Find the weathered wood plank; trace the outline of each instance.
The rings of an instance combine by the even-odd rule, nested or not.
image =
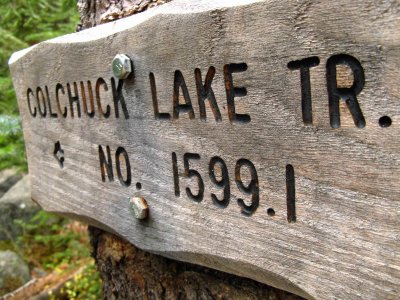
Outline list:
[[[145,250],[241,275],[293,292],[310,299],[395,299],[399,293],[400,277],[399,235],[400,219],[399,137],[400,20],[400,7],[397,1],[243,1],[186,1],[173,2],[136,16],[49,41],[15,54],[9,61],[22,117],[32,184],[32,197],[46,209],[80,218],[118,234]],[[117,53],[127,54],[133,61],[134,73],[120,85],[123,99],[119,96],[118,81],[112,74],[111,61]],[[128,201],[133,195],[146,199],[151,215],[145,220],[134,219]],[[202,113],[198,102],[198,95],[212,95],[204,84],[207,73],[216,100],[213,111],[208,100]],[[174,90],[180,92],[175,96],[176,105],[189,101],[182,91],[183,77],[193,107],[173,106]],[[113,182],[107,171],[107,145],[112,159]],[[160,113],[169,113],[169,119],[155,118],[155,99]],[[129,157],[131,179],[128,183],[124,149]],[[100,158],[104,154],[104,183],[101,175]],[[354,118],[342,100],[335,102],[339,96],[346,98]],[[199,180],[204,183],[204,196],[199,195]],[[211,192],[225,201],[212,200]],[[116,153],[119,157],[120,173],[117,168]]]

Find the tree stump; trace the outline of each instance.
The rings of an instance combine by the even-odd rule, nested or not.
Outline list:
[[[187,263],[176,261],[143,251],[121,238],[117,236],[94,227],[89,227],[90,238],[92,247],[92,256],[94,257],[103,282],[103,294],[105,299],[258,299],[281,300],[299,300],[304,298],[257,282],[249,279],[236,276],[208,268]],[[82,23],[77,26],[78,31],[128,16],[165,3],[172,0],[77,0]]]

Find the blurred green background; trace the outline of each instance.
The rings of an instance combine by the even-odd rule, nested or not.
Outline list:
[[[79,22],[79,16],[76,5],[76,0],[61,0],[57,1],[45,0],[0,0],[0,171],[11,168],[16,169],[22,173],[27,173],[27,165],[21,124],[18,114],[18,108],[8,67],[8,60],[14,52],[51,38],[74,32],[76,26]],[[0,251],[10,250],[16,252],[28,264],[31,271],[35,268],[43,270],[46,276],[52,276],[61,280],[69,274],[76,274],[55,294],[49,289],[49,299],[101,299],[101,284],[93,261],[90,257],[89,242],[85,225],[41,211],[28,221],[14,220],[15,225],[20,229],[21,235],[14,239],[0,240]],[[0,296],[17,288],[21,283],[11,280],[0,287]]]
[[[45,40],[75,31],[75,27],[79,22],[79,15],[76,6],[76,0],[63,0],[59,1],[43,0],[0,0],[0,170],[11,167],[17,167],[22,170],[27,170],[24,146],[18,112],[17,104],[8,67],[8,60],[13,52],[23,49]]]

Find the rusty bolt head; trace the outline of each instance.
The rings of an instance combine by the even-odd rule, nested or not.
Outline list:
[[[112,62],[112,67],[113,73],[117,78],[122,79],[126,79],[132,72],[132,64],[131,60],[127,55],[123,54],[117,54],[114,58]]]
[[[149,209],[147,203],[145,199],[141,197],[132,197],[130,200],[130,206],[134,216],[138,219],[145,219],[147,218],[149,213]]]

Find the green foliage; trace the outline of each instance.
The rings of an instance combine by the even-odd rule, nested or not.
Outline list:
[[[5,115],[0,115],[0,170],[12,167],[18,167],[22,171],[26,171],[26,163],[24,143],[22,133],[20,122],[18,117]]]
[[[59,1],[43,0],[0,0],[0,112],[0,118],[11,115],[15,117],[18,113],[18,109],[15,94],[10,76],[7,62],[13,52],[17,51],[42,41],[68,33],[74,32],[75,26],[79,22],[79,18],[76,7],[76,0],[63,0]],[[22,169],[26,169],[26,161],[24,151],[24,145],[21,131],[19,130],[11,134],[4,134],[1,129],[3,124],[0,121],[0,170],[12,166],[17,166]]]
[[[101,283],[100,278],[93,260],[92,260],[90,264],[85,268],[85,270],[74,277],[73,280],[66,283],[65,288],[63,288],[62,293],[67,295],[68,299],[73,300],[96,300],[101,298]]]
[[[82,229],[80,224],[79,230],[73,229],[74,223],[66,219],[44,211],[40,211],[28,222],[24,222],[20,220],[14,220],[15,224],[22,229],[22,233],[17,239],[16,243],[0,245],[2,248],[11,250],[16,252],[27,261],[31,267],[37,267],[45,269],[50,272],[67,273],[86,265],[82,273],[78,273],[72,280],[67,282],[61,293],[64,297],[62,299],[80,300],[87,299],[101,299],[101,281],[94,262],[90,257],[87,231]],[[75,222],[76,227],[80,223]],[[54,295],[50,298],[56,299]]]
[[[68,229],[69,222],[68,220],[44,211],[39,211],[30,221],[26,223],[20,220],[15,220],[16,225],[21,227],[22,231],[21,235],[17,240],[17,245],[19,250],[32,266],[38,263],[46,269],[51,270],[62,264],[66,264],[73,267],[75,262],[79,261],[82,257],[89,257],[89,253],[86,236],[81,233],[74,232]]]
[[[68,33],[74,32],[75,26],[79,21],[75,0],[63,0],[59,1],[41,0],[16,0],[12,1],[6,0],[0,0],[0,88],[0,99],[2,103],[0,114],[17,114],[17,108],[15,101],[15,95],[12,91],[12,89],[7,62],[13,52],[45,40]],[[4,111],[4,107],[7,107],[7,111]],[[7,106],[12,102],[14,105]]]

